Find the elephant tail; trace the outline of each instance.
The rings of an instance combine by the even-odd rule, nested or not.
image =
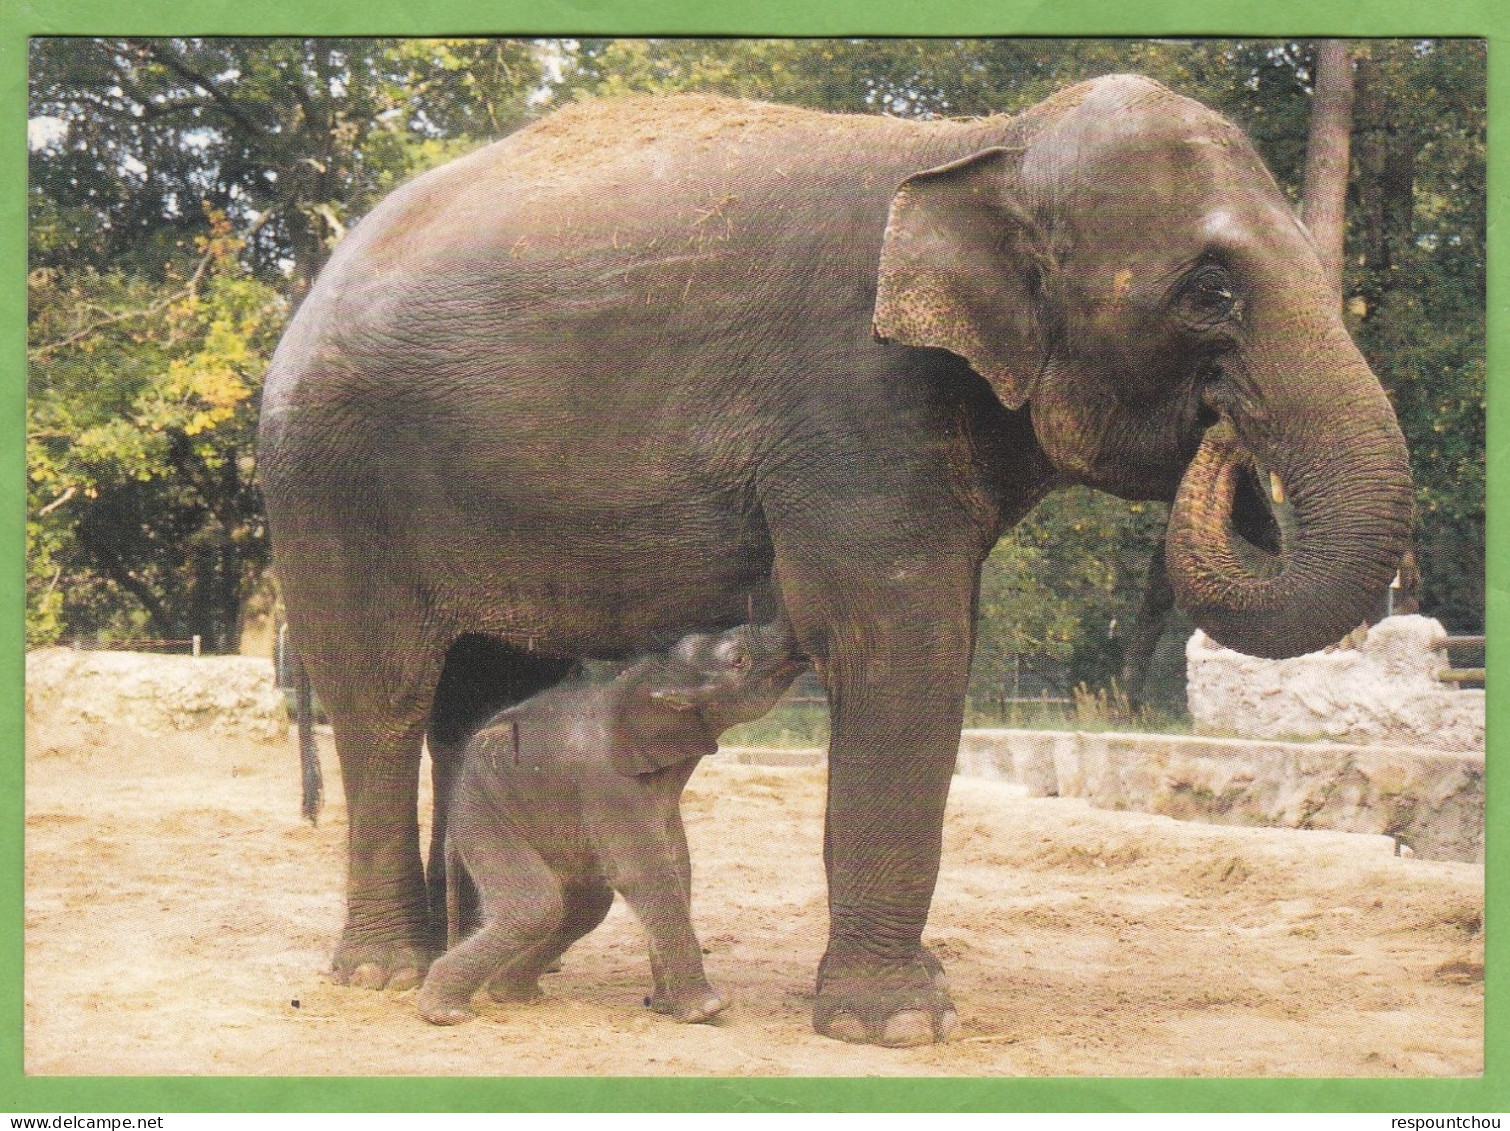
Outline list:
[[[311,682],[301,658],[296,653],[291,656],[295,694],[296,722],[300,754],[302,785],[302,815],[317,826],[319,813],[323,800],[323,779],[313,729],[313,710]]]
[[[460,942],[461,916],[462,860],[449,833],[444,840],[444,856],[446,891],[445,897],[446,917],[446,948],[450,949]]]

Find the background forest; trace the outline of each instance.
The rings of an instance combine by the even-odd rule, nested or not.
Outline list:
[[[254,437],[261,376],[285,322],[340,236],[400,180],[511,131],[571,99],[644,92],[715,91],[838,111],[928,117],[1013,112],[1074,81],[1117,71],[1140,71],[1223,112],[1247,129],[1277,178],[1299,205],[1316,94],[1317,44],[1279,41],[987,40],[104,40],[36,39],[31,46],[27,644],[79,641],[106,645],[202,637],[208,651],[237,651],[248,614],[271,604],[268,537],[254,480]],[[1482,632],[1484,596],[1485,58],[1482,40],[1350,42],[1341,58],[1354,87],[1340,124],[1349,146],[1341,294],[1349,326],[1392,398],[1409,443],[1416,480],[1420,610],[1459,632]],[[1137,615],[1166,509],[1077,490],[1054,494],[996,548],[984,576],[974,702],[1111,687],[1150,625]],[[1177,615],[1151,622],[1165,641],[1148,697],[1177,702],[1187,626]]]

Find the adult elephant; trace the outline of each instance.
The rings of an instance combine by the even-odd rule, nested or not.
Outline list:
[[[442,795],[470,724],[559,680],[577,658],[620,656],[785,608],[827,687],[833,716],[825,847],[831,922],[814,1015],[819,1032],[895,1046],[941,1039],[955,1023],[939,965],[922,946],[967,682],[979,568],[996,539],[1053,487],[1077,481],[1132,499],[1176,499],[1167,545],[1170,572],[1183,606],[1219,642],[1275,657],[1320,648],[1360,622],[1396,569],[1411,515],[1406,450],[1386,396],[1344,330],[1311,242],[1247,140],[1222,117],[1143,78],[1117,75],[1074,87],[1015,118],[921,123],[695,97],[580,103],[396,190],[343,241],[287,332],[266,379],[259,461],[289,624],[335,729],[351,818],[348,917],[334,963],[338,976],[370,987],[414,982],[435,946],[438,841],[433,842],[429,910],[416,821],[418,765],[427,729]],[[1294,520],[1277,526],[1257,487],[1287,492]]]

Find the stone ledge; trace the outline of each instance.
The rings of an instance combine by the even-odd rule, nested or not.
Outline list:
[[[825,765],[827,758],[826,748],[821,747],[797,748],[721,746],[714,757],[720,761],[743,765],[783,767],[811,767]]]
[[[1037,796],[1078,796],[1101,808],[1138,810],[1217,823],[1307,828],[1389,835],[1421,857],[1463,861],[1483,861],[1484,754],[1398,746],[1370,746],[1166,735],[980,729],[963,731],[957,769],[958,773],[1015,782]]]

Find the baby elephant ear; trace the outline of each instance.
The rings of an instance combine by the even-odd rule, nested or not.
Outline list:
[[[691,687],[663,687],[651,690],[649,696],[653,700],[677,711],[684,711],[694,709],[698,704],[696,693]]]
[[[617,772],[628,775],[646,774],[717,752],[716,739],[708,733],[700,715],[694,710],[701,703],[694,688],[667,687],[653,689],[645,698],[627,704],[614,720],[609,733],[609,761]]]
[[[988,381],[1005,407],[1017,409],[1028,399],[1044,359],[1033,299],[1047,260],[1036,228],[1015,197],[1021,151],[990,148],[943,166],[915,174],[902,183],[893,197],[881,255],[873,329],[879,339],[916,347],[942,348],[958,355]]]

